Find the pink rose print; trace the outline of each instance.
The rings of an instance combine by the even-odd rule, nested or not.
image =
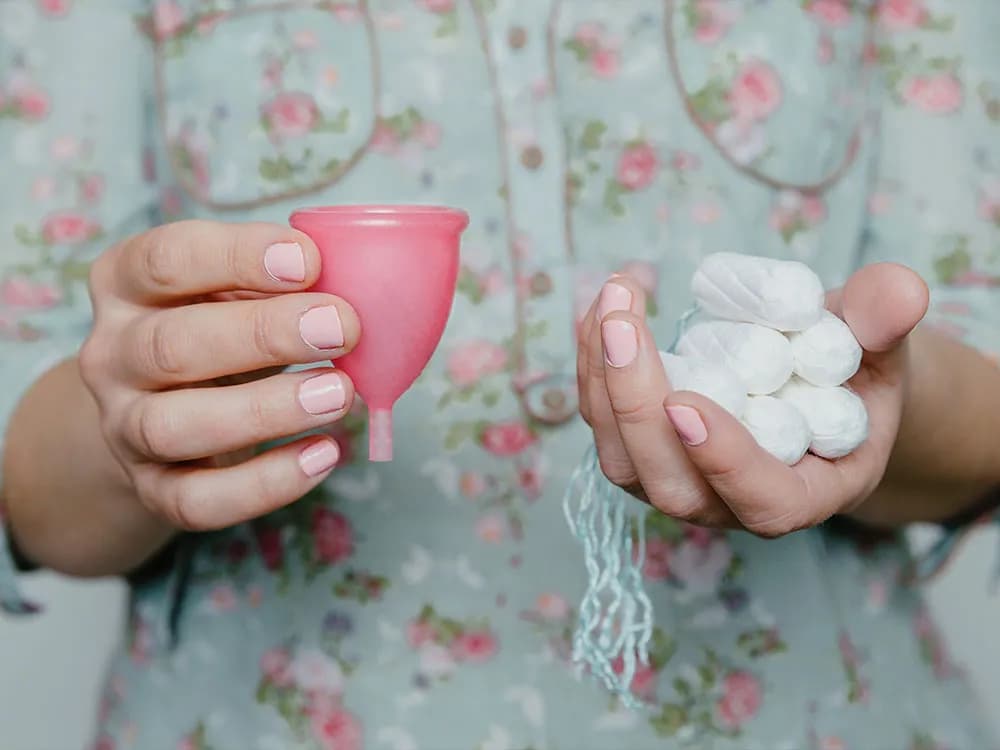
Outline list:
[[[700,157],[696,154],[688,151],[678,150],[674,152],[671,161],[671,165],[673,169],[679,172],[688,172],[699,169],[701,165]]]
[[[44,14],[53,17],[63,16],[69,12],[71,5],[71,0],[38,0],[38,5]]]
[[[810,13],[826,25],[837,27],[844,26],[850,22],[851,14],[849,4],[849,0],[813,0],[810,4],[808,9]]]
[[[489,630],[466,632],[457,638],[452,645],[452,653],[459,662],[484,663],[493,658],[497,651],[497,642],[495,637]]]
[[[103,737],[99,738],[93,746],[93,750],[116,750],[116,744],[113,738],[104,735]]]
[[[260,660],[260,670],[264,679],[271,684],[281,688],[290,687],[293,683],[291,668],[291,657],[286,648],[273,648],[264,653]]]
[[[878,5],[878,18],[882,25],[893,31],[901,31],[910,30],[922,26],[928,19],[928,14],[924,4],[924,0],[881,0]]]
[[[482,475],[475,472],[466,471],[462,473],[459,479],[459,489],[463,496],[469,499],[477,499],[486,489],[486,482]]]
[[[759,710],[762,702],[762,691],[758,679],[748,672],[742,671],[729,672],[723,682],[723,695],[718,701],[716,707],[720,723],[725,727],[732,730],[738,730],[747,722],[755,717]]]
[[[591,73],[598,78],[605,79],[613,79],[618,75],[620,68],[619,41],[606,34],[604,27],[600,24],[592,22],[586,22],[577,26],[572,37],[563,45],[576,56],[577,61],[588,66]]]
[[[455,385],[463,388],[474,385],[485,377],[503,371],[507,364],[508,355],[506,349],[492,342],[485,340],[475,340],[462,345],[455,349],[448,358],[447,369],[450,379]]]
[[[649,538],[646,542],[645,556],[643,568],[643,575],[647,578],[653,580],[666,580],[670,578],[670,559],[672,548],[668,541],[660,538]]]
[[[720,536],[707,543],[694,539],[687,539],[672,549],[669,561],[672,577],[683,585],[685,589],[693,593],[708,594],[715,592],[718,588],[723,576],[729,568],[733,559],[733,552],[726,537]]]
[[[730,28],[740,16],[739,6],[727,0],[694,0],[692,11],[694,22],[694,37],[701,44],[710,45],[720,41],[728,32]]]
[[[277,139],[299,137],[311,131],[318,121],[320,116],[319,110],[313,98],[308,94],[300,92],[282,92],[263,105],[262,114],[270,134]]]
[[[653,666],[637,663],[633,678],[630,684],[630,690],[637,698],[649,702],[655,698],[658,672]],[[623,656],[617,656],[611,665],[614,673],[619,675],[624,672],[624,660]]]
[[[221,612],[230,611],[236,608],[237,604],[236,594],[231,586],[225,585],[219,585],[212,589],[210,596],[211,605],[214,610]]]
[[[44,201],[53,197],[57,189],[57,184],[54,178],[48,177],[39,177],[33,182],[31,192],[33,198],[38,201]]]
[[[101,229],[98,224],[86,216],[70,211],[51,214],[44,222],[42,228],[42,237],[48,244],[75,244],[94,238],[100,234]]]
[[[535,607],[536,611],[543,619],[551,621],[558,621],[562,620],[569,615],[570,611],[569,605],[565,598],[555,593],[543,593],[537,598]]]
[[[992,222],[1000,226],[1000,176],[989,176],[982,184],[980,188],[978,207],[979,216],[986,221]]]
[[[172,38],[180,33],[186,24],[186,20],[183,7],[175,0],[157,0],[153,10],[153,29],[158,39],[163,40]]]
[[[822,739],[820,742],[819,750],[848,750],[846,743],[838,737],[834,736],[830,736]]]
[[[914,77],[905,83],[902,90],[902,95],[905,101],[919,109],[930,114],[948,114],[959,109],[963,102],[963,92],[962,85],[958,78],[952,73],[941,72],[927,75]]]
[[[429,149],[436,149],[440,144],[442,136],[442,127],[437,123],[427,121],[423,121],[415,128],[415,139],[422,145]]]
[[[0,302],[4,307],[31,310],[47,309],[57,304],[61,298],[61,293],[59,289],[53,286],[34,282],[25,276],[14,276],[4,281],[0,286]]]
[[[91,204],[98,203],[103,195],[105,187],[105,182],[103,176],[96,174],[86,176],[81,182],[80,187],[81,195],[84,201]]]
[[[412,648],[419,649],[424,645],[433,641],[434,635],[433,629],[428,622],[417,621],[408,623],[406,631],[407,641]]]
[[[771,115],[780,105],[782,98],[782,88],[780,79],[771,66],[763,61],[752,60],[743,64],[731,86],[728,97],[729,103],[737,119],[750,120],[763,119]]]
[[[337,20],[342,23],[351,23],[360,20],[362,16],[359,8],[354,3],[342,2],[340,3],[335,3],[331,6],[331,10]]]
[[[715,223],[721,218],[722,214],[720,205],[715,200],[702,200],[695,203],[691,206],[691,217],[694,222],[701,225],[707,225]]]
[[[633,192],[647,188],[655,179],[659,170],[659,158],[654,148],[647,143],[639,142],[627,147],[620,156],[616,171],[617,182],[624,190]]]
[[[618,52],[612,49],[605,48],[597,49],[592,55],[590,61],[592,70],[597,77],[607,79],[613,78],[618,74],[620,67],[620,61]]]
[[[254,528],[258,547],[266,568],[271,571],[279,570],[283,567],[284,557],[283,543],[280,528],[267,526]]]
[[[538,467],[532,466],[522,466],[517,468],[517,477],[518,485],[526,498],[529,500],[536,500],[542,495],[543,478],[542,473]]]
[[[834,61],[836,54],[836,50],[832,37],[826,34],[822,34],[819,39],[817,50],[817,61],[822,65],[829,65]]]
[[[787,243],[798,234],[810,230],[825,221],[827,213],[823,200],[819,196],[790,191],[780,193],[770,215],[770,226],[781,234]]]
[[[489,452],[497,456],[506,457],[518,455],[537,442],[537,437],[527,425],[519,421],[498,423],[487,426],[482,432],[480,438],[481,445]]]
[[[737,163],[745,165],[750,164],[767,151],[768,145],[767,133],[765,127],[758,121],[735,118],[723,122],[718,125],[715,131],[716,138],[725,150]]]
[[[954,674],[954,668],[945,648],[944,642],[928,610],[922,608],[914,617],[913,625],[915,634],[920,645],[921,654],[925,662],[931,666],[935,677],[939,680],[946,680]]]
[[[496,514],[492,514],[483,517],[476,523],[476,535],[483,541],[489,543],[496,544],[502,541],[506,532],[506,524],[502,516]]]
[[[329,711],[320,711],[312,713],[310,723],[314,738],[318,741],[322,750],[362,750],[363,744],[363,737],[361,725],[357,718],[342,708]]]
[[[426,10],[433,13],[443,14],[450,13],[455,9],[455,0],[418,0],[418,4]]]
[[[324,507],[315,508],[312,518],[312,530],[315,556],[321,562],[328,564],[335,564],[348,558],[353,552],[353,531],[347,518],[341,514]]]
[[[13,95],[13,99],[16,111],[27,120],[36,121],[43,119],[48,113],[50,108],[49,97],[44,91],[31,87],[25,87],[20,89]]]

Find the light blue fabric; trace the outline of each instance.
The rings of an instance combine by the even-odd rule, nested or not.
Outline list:
[[[643,706],[634,712],[572,664],[612,622],[591,613],[581,641],[573,638],[588,572],[559,505],[591,437],[583,422],[542,419],[574,405],[575,324],[611,271],[626,270],[649,289],[651,324],[664,348],[691,302],[686,283],[703,255],[720,249],[805,260],[833,287],[866,261],[902,259],[930,281],[934,304],[929,320],[995,356],[1000,336],[997,107],[1000,6],[991,0],[896,0],[869,26],[861,5],[830,0],[538,0],[385,0],[303,3],[256,0],[0,1],[0,153],[12,155],[0,193],[0,407],[5,418],[36,375],[80,345],[89,328],[85,263],[109,244],[167,220],[282,221],[299,205],[372,201],[444,203],[470,211],[455,305],[441,349],[397,409],[397,460],[381,467],[363,462],[363,413],[337,428],[346,461],[323,487],[280,513],[217,534],[188,536],[173,567],[134,587],[126,642],[110,666],[97,747],[202,750],[524,750],[691,747],[733,750],[991,748],[960,672],[950,660],[918,590],[899,583],[911,559],[901,539],[857,540],[824,527],[768,542],[742,533],[705,533],[645,508],[591,504],[579,533],[600,549],[602,532],[635,518],[646,539],[641,574],[653,611],[651,637],[601,667],[612,687],[627,685]],[[622,591],[638,591],[632,557],[601,548],[624,574]],[[0,563],[4,604],[18,610],[8,563]]]

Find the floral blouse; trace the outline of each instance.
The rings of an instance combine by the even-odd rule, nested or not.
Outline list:
[[[370,465],[363,456],[363,411],[334,428],[346,460],[325,485],[285,510],[221,533],[184,536],[134,579],[127,638],[110,667],[95,750],[640,750],[681,747],[721,750],[980,750],[993,746],[978,723],[976,706],[909,576],[914,564],[900,538],[845,533],[838,523],[772,541],[687,526],[649,509],[645,578],[658,615],[651,664],[634,677],[644,708],[628,711],[569,662],[568,644],[586,572],[560,512],[560,498],[590,436],[574,409],[575,326],[609,272],[625,269],[649,290],[651,321],[665,343],[690,300],[686,281],[704,253],[731,250],[807,261],[833,287],[862,263],[892,258],[917,268],[934,288],[928,322],[994,354],[1000,344],[1000,6],[994,0],[164,0],[0,0],[0,148],[6,165],[0,203],[0,419],[39,374],[76,349],[88,331],[87,263],[116,239],[180,217],[282,221],[298,205],[371,201],[445,203],[469,210],[458,293],[445,340],[423,376],[397,407],[397,459],[389,465]],[[10,550],[0,535],[0,600],[10,614],[34,610],[18,594]],[[952,528],[937,551],[942,558],[959,531]]]

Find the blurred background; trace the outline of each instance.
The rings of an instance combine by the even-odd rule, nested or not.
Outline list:
[[[26,579],[26,593],[47,607],[44,615],[29,619],[0,618],[0,750],[83,750],[90,738],[106,660],[119,636],[123,617],[124,587],[116,581],[79,582],[42,572]],[[977,532],[945,575],[929,587],[928,594],[938,621],[948,640],[954,660],[965,667],[983,705],[1000,705],[1000,593],[990,594],[989,585],[1000,555],[1000,532],[992,529]],[[927,542],[928,534],[916,530],[913,541],[919,546]],[[996,735],[1000,739],[1000,710],[991,717]],[[174,750],[144,748],[138,750]]]

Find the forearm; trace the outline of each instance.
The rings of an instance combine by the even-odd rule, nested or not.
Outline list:
[[[896,526],[919,521],[942,521],[956,516],[982,502],[985,493],[1000,483],[1000,369],[977,351],[929,329],[917,329],[909,342],[910,372],[900,429],[885,477],[873,495],[851,515],[859,521],[886,526]]]
[[[97,406],[80,377],[75,358],[59,365],[40,378],[22,400],[8,427],[3,458],[3,486],[0,490],[0,500],[5,506],[9,530],[21,551],[35,563],[73,575],[92,576],[124,573],[140,565],[168,542],[174,531],[144,508],[137,499],[124,471],[111,454],[101,433]]]

